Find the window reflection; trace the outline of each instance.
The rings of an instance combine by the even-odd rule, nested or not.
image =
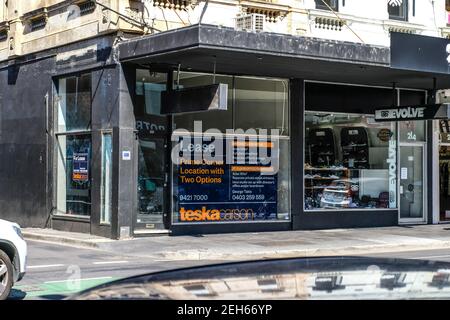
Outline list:
[[[391,123],[375,123],[373,117],[362,115],[336,114],[313,112],[305,112],[305,165],[304,169],[305,203],[305,210],[350,209],[396,208],[396,144],[395,125]]]
[[[58,213],[73,215],[78,215],[89,216],[91,212],[91,172],[90,168],[91,164],[91,139],[89,135],[82,135],[78,136],[68,135],[58,136],[58,179],[57,183],[58,191],[58,198],[57,209]]]
[[[62,214],[88,216],[91,214],[91,180],[92,176],[91,163],[92,154],[91,125],[91,74],[83,74],[81,75],[58,79],[56,86],[58,92],[55,98],[57,102],[57,162],[57,213]]]

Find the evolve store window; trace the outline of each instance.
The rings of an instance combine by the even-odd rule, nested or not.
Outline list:
[[[174,128],[184,130],[190,134],[187,139],[180,136],[175,136],[174,144],[178,143],[183,153],[177,155],[181,163],[173,165],[173,223],[272,222],[290,220],[289,204],[290,170],[289,154],[289,84],[287,80],[278,79],[216,75],[215,82],[228,84],[228,107],[226,111],[219,110],[187,113],[174,116]],[[214,78],[210,74],[184,73],[180,74],[179,87],[183,88],[213,84]],[[215,160],[208,162],[196,161],[193,155],[186,155],[184,151],[194,149],[209,152],[214,155]],[[272,129],[276,129],[278,133],[275,137],[269,137],[264,141],[261,133],[265,128],[270,135]],[[194,122],[201,123],[202,132],[194,134]],[[218,134],[222,137],[220,144],[213,144]],[[236,162],[230,163],[226,156],[233,158]],[[270,158],[270,163],[263,161]],[[226,130],[234,130],[233,134]],[[231,152],[228,146],[233,147]],[[254,156],[253,162],[249,159]]]
[[[315,112],[305,112],[305,154],[304,177],[304,202],[305,210],[376,209],[397,208],[396,160],[397,148],[395,129],[395,123],[383,123],[375,122],[372,116]]]

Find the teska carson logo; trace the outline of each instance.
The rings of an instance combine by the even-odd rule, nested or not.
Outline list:
[[[187,209],[183,207],[179,208],[180,220],[184,222],[201,221],[246,221],[255,219],[255,214],[252,208],[237,208],[219,209],[215,208],[211,210],[204,206],[203,205],[201,209]]]
[[[219,221],[220,219],[220,211],[216,209],[207,209],[204,205],[201,209],[197,210],[187,210],[183,207],[179,209],[180,217],[181,221]]]

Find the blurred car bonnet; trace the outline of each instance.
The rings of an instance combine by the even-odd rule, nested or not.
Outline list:
[[[351,257],[324,257],[322,258],[296,258],[253,261],[223,264],[166,271],[120,280],[85,291],[71,297],[70,299],[92,300],[105,299],[191,299],[221,299],[226,300],[243,299],[448,299],[450,295],[450,263],[431,261],[400,259]]]

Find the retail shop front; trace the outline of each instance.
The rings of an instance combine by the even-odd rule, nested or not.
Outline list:
[[[135,199],[132,226],[135,237],[168,229],[173,234],[204,233],[385,226],[407,223],[431,223],[431,206],[432,162],[427,155],[432,143],[431,117],[421,117],[415,114],[397,118],[381,117],[393,111],[401,115],[403,107],[432,109],[435,89],[450,87],[450,79],[446,73],[397,66],[393,49],[366,45],[272,34],[247,33],[208,25],[199,25],[123,42],[119,47],[125,89],[130,93],[128,99],[122,99],[123,125],[135,129],[120,139],[128,143],[119,144],[120,165],[136,182],[136,189],[120,191],[123,198]]]

